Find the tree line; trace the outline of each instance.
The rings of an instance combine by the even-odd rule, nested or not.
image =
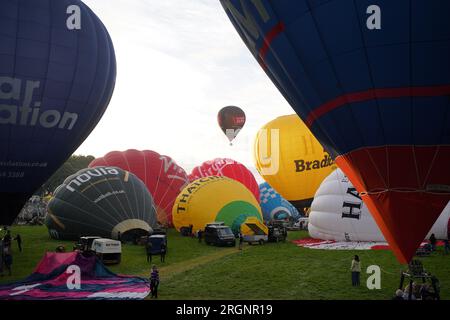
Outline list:
[[[96,158],[90,155],[86,156],[82,155],[72,155],[49,179],[45,182],[37,193],[42,195],[47,192],[53,192],[58,186],[62,184],[67,177],[77,172],[82,169],[87,168],[90,163]]]

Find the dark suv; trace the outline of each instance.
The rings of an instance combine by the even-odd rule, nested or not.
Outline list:
[[[205,226],[204,235],[205,243],[209,245],[212,244],[218,246],[235,246],[235,242],[236,240],[234,235],[230,227],[226,226],[222,221],[218,223],[210,223]]]
[[[269,233],[268,236],[268,241],[270,242],[274,242],[285,241],[287,237],[287,230],[286,226],[284,222],[279,220],[272,220],[268,225],[268,229]]]

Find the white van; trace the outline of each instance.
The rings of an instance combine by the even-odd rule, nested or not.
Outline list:
[[[95,252],[98,258],[105,264],[116,264],[120,263],[121,259],[121,242],[116,240],[102,238],[96,239],[92,242],[91,250]]]

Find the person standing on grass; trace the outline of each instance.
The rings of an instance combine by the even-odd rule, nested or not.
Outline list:
[[[20,252],[22,252],[22,240],[20,234],[16,234],[18,235],[13,239],[17,241],[17,244]]]
[[[437,240],[434,233],[432,234],[431,235],[429,241],[430,241],[431,247],[433,252],[437,250],[436,249]]]
[[[4,248],[3,243],[3,241],[0,237],[0,276],[3,276],[4,259],[4,256],[3,252]]]
[[[5,266],[8,271],[9,276],[13,275],[12,274],[12,270],[11,265],[12,267],[13,259],[10,245],[9,247],[4,247],[3,257],[4,263]]]
[[[355,286],[359,286],[360,284],[360,279],[361,267],[360,260],[358,255],[355,255],[353,260],[352,261],[351,265],[352,281],[352,285]]]
[[[238,235],[239,241],[239,250],[242,250],[243,238],[243,236],[241,232],[240,231]]]
[[[3,238],[3,244],[5,248],[7,247],[11,247],[12,238],[11,236],[11,232],[12,231],[8,230],[7,229],[6,234]]]
[[[162,244],[161,242],[160,253],[161,262],[165,262],[166,250],[167,250],[166,245],[164,242]]]
[[[153,265],[152,270],[150,277],[150,282],[151,298],[153,298],[153,297],[157,299],[157,292],[160,280],[159,279],[159,272],[156,266],[157,265]]]
[[[448,254],[450,250],[450,242],[448,238],[443,241],[444,243],[444,254],[447,255],[448,255]]]
[[[148,240],[147,244],[146,245],[147,262],[152,262],[152,243]]]
[[[199,243],[203,242],[202,241],[203,232],[200,228],[197,233],[197,235]]]

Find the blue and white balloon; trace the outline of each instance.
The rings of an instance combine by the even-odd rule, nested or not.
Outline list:
[[[289,219],[291,216],[293,220],[297,220],[300,216],[300,214],[296,208],[288,201],[285,199],[278,193],[266,182],[259,185],[260,192],[260,203],[263,214],[264,221],[276,220]]]

